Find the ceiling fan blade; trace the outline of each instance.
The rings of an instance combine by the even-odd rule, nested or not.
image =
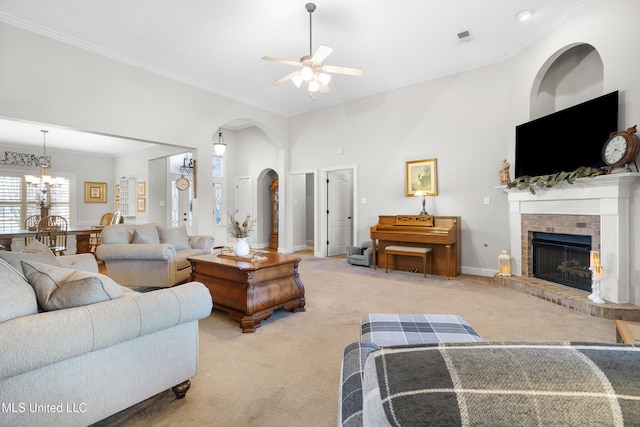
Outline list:
[[[311,62],[319,64],[322,63],[333,51],[334,50],[330,47],[325,45],[321,45],[316,51],[311,58]]]
[[[330,87],[327,85],[321,85],[319,91],[322,94],[330,92]]]
[[[284,59],[273,57],[267,56],[262,57],[262,59],[266,61],[285,64],[289,65],[298,66],[302,66],[302,64],[298,61],[296,61]]]
[[[341,74],[353,76],[362,76],[365,70],[358,68],[327,65],[324,65],[320,68],[325,72]]]
[[[272,85],[277,86],[278,86],[290,80],[294,77],[300,73],[299,69],[273,82]]]

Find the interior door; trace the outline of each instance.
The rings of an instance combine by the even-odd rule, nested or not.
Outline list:
[[[172,182],[172,204],[171,208],[172,214],[172,226],[179,226],[186,225],[188,235],[192,233],[193,217],[192,207],[193,195],[193,184],[191,181],[190,177],[185,177],[190,181],[190,185],[188,189],[184,190],[180,190],[176,189],[175,178]]]
[[[352,217],[353,213],[352,202],[352,170],[328,171],[327,178],[327,256],[334,256],[346,253],[346,247],[352,244],[351,240],[352,232]]]

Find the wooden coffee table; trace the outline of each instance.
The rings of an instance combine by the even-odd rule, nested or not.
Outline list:
[[[298,265],[301,259],[296,257],[266,253],[262,255],[267,259],[256,261],[239,257],[229,253],[197,256],[189,258],[192,267],[191,280],[201,282],[209,289],[213,302],[213,307],[227,312],[231,318],[239,322],[243,332],[254,332],[262,320],[271,316],[275,310],[281,308],[293,312],[305,310],[305,290],[298,273]]]

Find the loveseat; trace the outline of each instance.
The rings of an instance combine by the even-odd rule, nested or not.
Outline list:
[[[209,315],[212,307],[210,293],[201,283],[192,282],[172,288],[143,293],[119,286],[108,277],[97,273],[97,264],[92,254],[56,257],[50,253],[0,253],[0,363],[0,424],[14,426],[85,426],[96,422],[172,387],[177,397],[183,397],[190,385],[189,379],[196,375],[198,355],[198,320]],[[11,266],[20,263],[22,272]],[[65,268],[62,264],[86,269]]]
[[[121,285],[131,287],[170,287],[188,280],[191,272],[190,262],[186,258],[210,253],[214,246],[214,238],[208,235],[188,236],[185,227],[163,227],[153,223],[146,224],[117,224],[106,227],[102,230],[100,238],[101,243],[96,250],[96,257],[105,263],[107,274]]]
[[[448,426],[471,425],[502,426],[537,426],[560,425],[573,426],[640,425],[640,348],[630,345],[606,343],[530,342],[448,342],[396,345],[381,345],[368,341],[358,341],[347,346],[343,354],[337,425],[342,427],[379,426]],[[377,334],[385,340],[389,335],[388,331]],[[412,329],[416,324],[404,323]],[[398,335],[396,327],[390,335]],[[460,331],[461,338],[466,332]]]

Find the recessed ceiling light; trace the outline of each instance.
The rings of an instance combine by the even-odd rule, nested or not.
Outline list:
[[[517,21],[523,22],[529,19],[530,19],[533,14],[533,11],[528,9],[527,10],[523,10],[519,12],[516,16],[516,18],[519,20]]]

